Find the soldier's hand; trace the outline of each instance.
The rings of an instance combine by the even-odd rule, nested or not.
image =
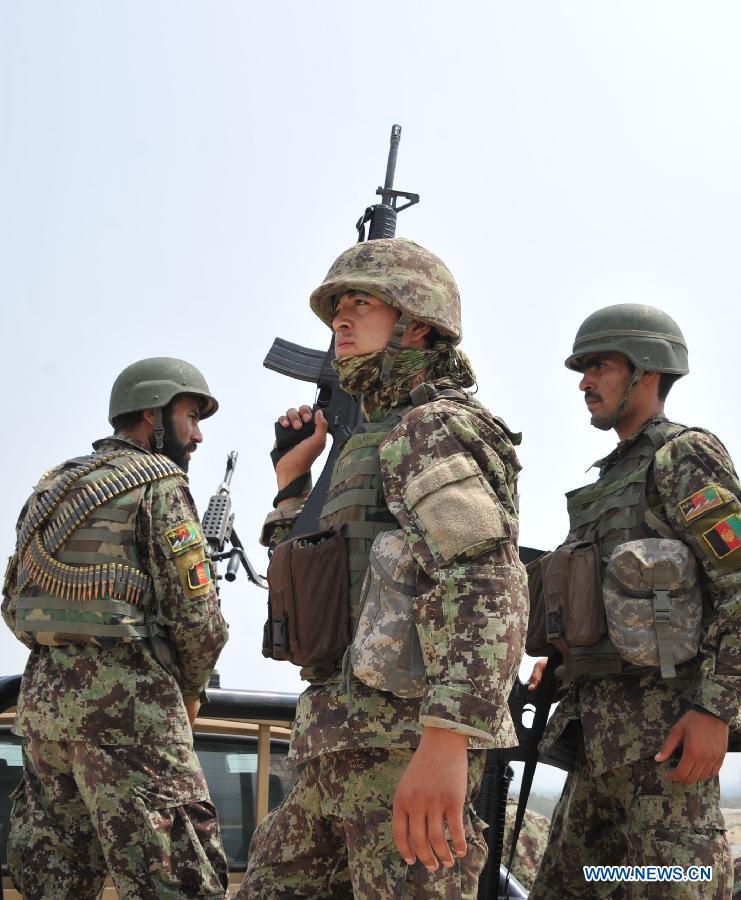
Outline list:
[[[547,665],[548,660],[547,656],[539,659],[534,663],[533,669],[529,678],[527,687],[528,691],[535,691],[540,685],[544,671]]]
[[[200,708],[200,698],[196,697],[191,698],[184,698],[184,703],[189,722],[192,728]]]
[[[410,866],[418,860],[430,871],[436,871],[440,863],[447,867],[452,867],[455,861],[446,837],[446,824],[456,857],[466,856],[467,846],[463,820],[463,812],[467,789],[468,759],[467,755],[468,737],[443,728],[425,727],[419,745],[399,782],[394,799],[392,834],[401,855]]]
[[[660,763],[666,761],[681,742],[683,746],[682,753],[678,766],[667,774],[669,780],[686,784],[694,784],[717,776],[728,748],[729,726],[726,722],[709,713],[705,713],[697,710],[689,710],[672,728],[655,760]]]
[[[275,468],[279,491],[298,477],[310,471],[312,465],[325,449],[328,424],[321,410],[317,410],[314,416],[315,430],[311,435],[301,441],[282,456],[278,461]],[[292,408],[287,411],[285,415],[279,417],[278,422],[284,428],[291,427],[299,431],[304,423],[310,422],[312,417],[311,407],[302,404],[298,409]]]

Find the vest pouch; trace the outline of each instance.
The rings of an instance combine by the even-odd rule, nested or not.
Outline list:
[[[625,670],[621,658],[612,642],[608,637],[604,638],[589,646],[581,646],[569,648],[568,656],[564,660],[564,683],[576,679],[587,679],[619,674]]]
[[[548,560],[553,554],[549,552],[528,563],[526,569],[528,580],[529,606],[529,614],[525,650],[527,654],[538,657],[554,654],[557,649],[547,642],[546,619],[547,615],[543,582],[543,572]]]
[[[283,542],[275,548],[268,570],[268,617],[263,636],[263,655],[278,660],[286,660],[298,666],[334,667],[350,643],[347,561],[344,537],[336,530],[329,530],[297,537]]]
[[[530,615],[525,651],[531,655],[550,655],[557,649],[564,653],[568,647],[580,647],[594,645],[607,634],[600,573],[600,559],[598,546],[592,542],[579,541],[565,544],[527,565],[530,600]]]
[[[397,529],[376,535],[370,552],[369,565],[362,587],[360,616],[349,652],[349,662],[353,675],[365,684],[378,690],[390,692],[400,697],[421,697],[426,689],[425,671],[421,648],[415,624],[413,604],[416,593],[416,566],[402,529]]]
[[[663,678],[675,678],[675,665],[693,659],[698,653],[702,624],[702,601],[697,560],[687,545],[678,540],[648,538],[624,543],[616,547],[607,566],[604,584],[604,596],[609,634],[622,659],[634,665],[644,667],[660,667]]]

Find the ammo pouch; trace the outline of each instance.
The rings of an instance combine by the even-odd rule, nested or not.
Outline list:
[[[626,542],[615,548],[607,566],[604,584],[604,599],[609,635],[621,657],[629,663],[642,667],[660,667],[663,678],[675,678],[675,666],[697,656],[702,626],[702,601],[697,560],[687,546],[679,540],[650,538]]]
[[[582,647],[594,645],[606,635],[607,629],[602,594],[599,548],[595,543],[579,541],[563,545],[552,552],[545,554],[527,565],[530,610],[525,651],[532,656],[553,655],[556,650],[562,651],[565,660],[571,647]]]
[[[402,529],[398,529],[377,534],[370,552],[369,565],[363,584],[358,625],[343,668],[351,668],[352,674],[367,686],[403,697],[421,697],[426,689],[425,670],[420,643],[415,624],[413,605],[416,592],[416,566]]]
[[[277,660],[286,660],[296,665],[316,667],[329,673],[333,671],[350,641],[349,626],[348,571],[344,537],[337,531],[330,529],[322,532],[295,537],[280,543],[274,550],[268,570],[268,619],[264,627],[262,655]]]

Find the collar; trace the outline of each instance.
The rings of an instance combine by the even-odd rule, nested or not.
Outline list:
[[[601,476],[624,456],[630,448],[634,446],[649,426],[669,421],[663,413],[659,413],[646,421],[634,434],[619,442],[615,448],[605,457],[594,462],[589,468],[598,468]]]
[[[134,439],[121,433],[116,434],[99,439],[93,442],[93,449],[98,452],[109,448],[114,449],[120,449],[130,447],[146,453],[151,453],[150,449]]]

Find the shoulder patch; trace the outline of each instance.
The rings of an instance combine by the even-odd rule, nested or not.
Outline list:
[[[199,525],[194,520],[184,522],[172,529],[166,532],[165,536],[171,551],[175,556],[193,546],[203,542]]]
[[[210,584],[213,580],[211,565],[209,559],[203,558],[187,569],[187,573],[188,585],[191,590],[196,590]]]
[[[711,549],[714,555],[719,559],[723,559],[741,548],[741,518],[738,513],[733,513],[720,521],[710,529],[703,533],[703,537]]]
[[[435,558],[445,564],[464,554],[473,558],[491,549],[498,541],[510,539],[510,530],[501,502],[485,479],[474,459],[465,451],[436,460],[410,479],[402,489],[404,500],[417,525],[417,529]]]
[[[678,504],[678,508],[684,518],[685,522],[689,522],[703,515],[710,510],[727,502],[717,485],[710,483],[694,493]]]

